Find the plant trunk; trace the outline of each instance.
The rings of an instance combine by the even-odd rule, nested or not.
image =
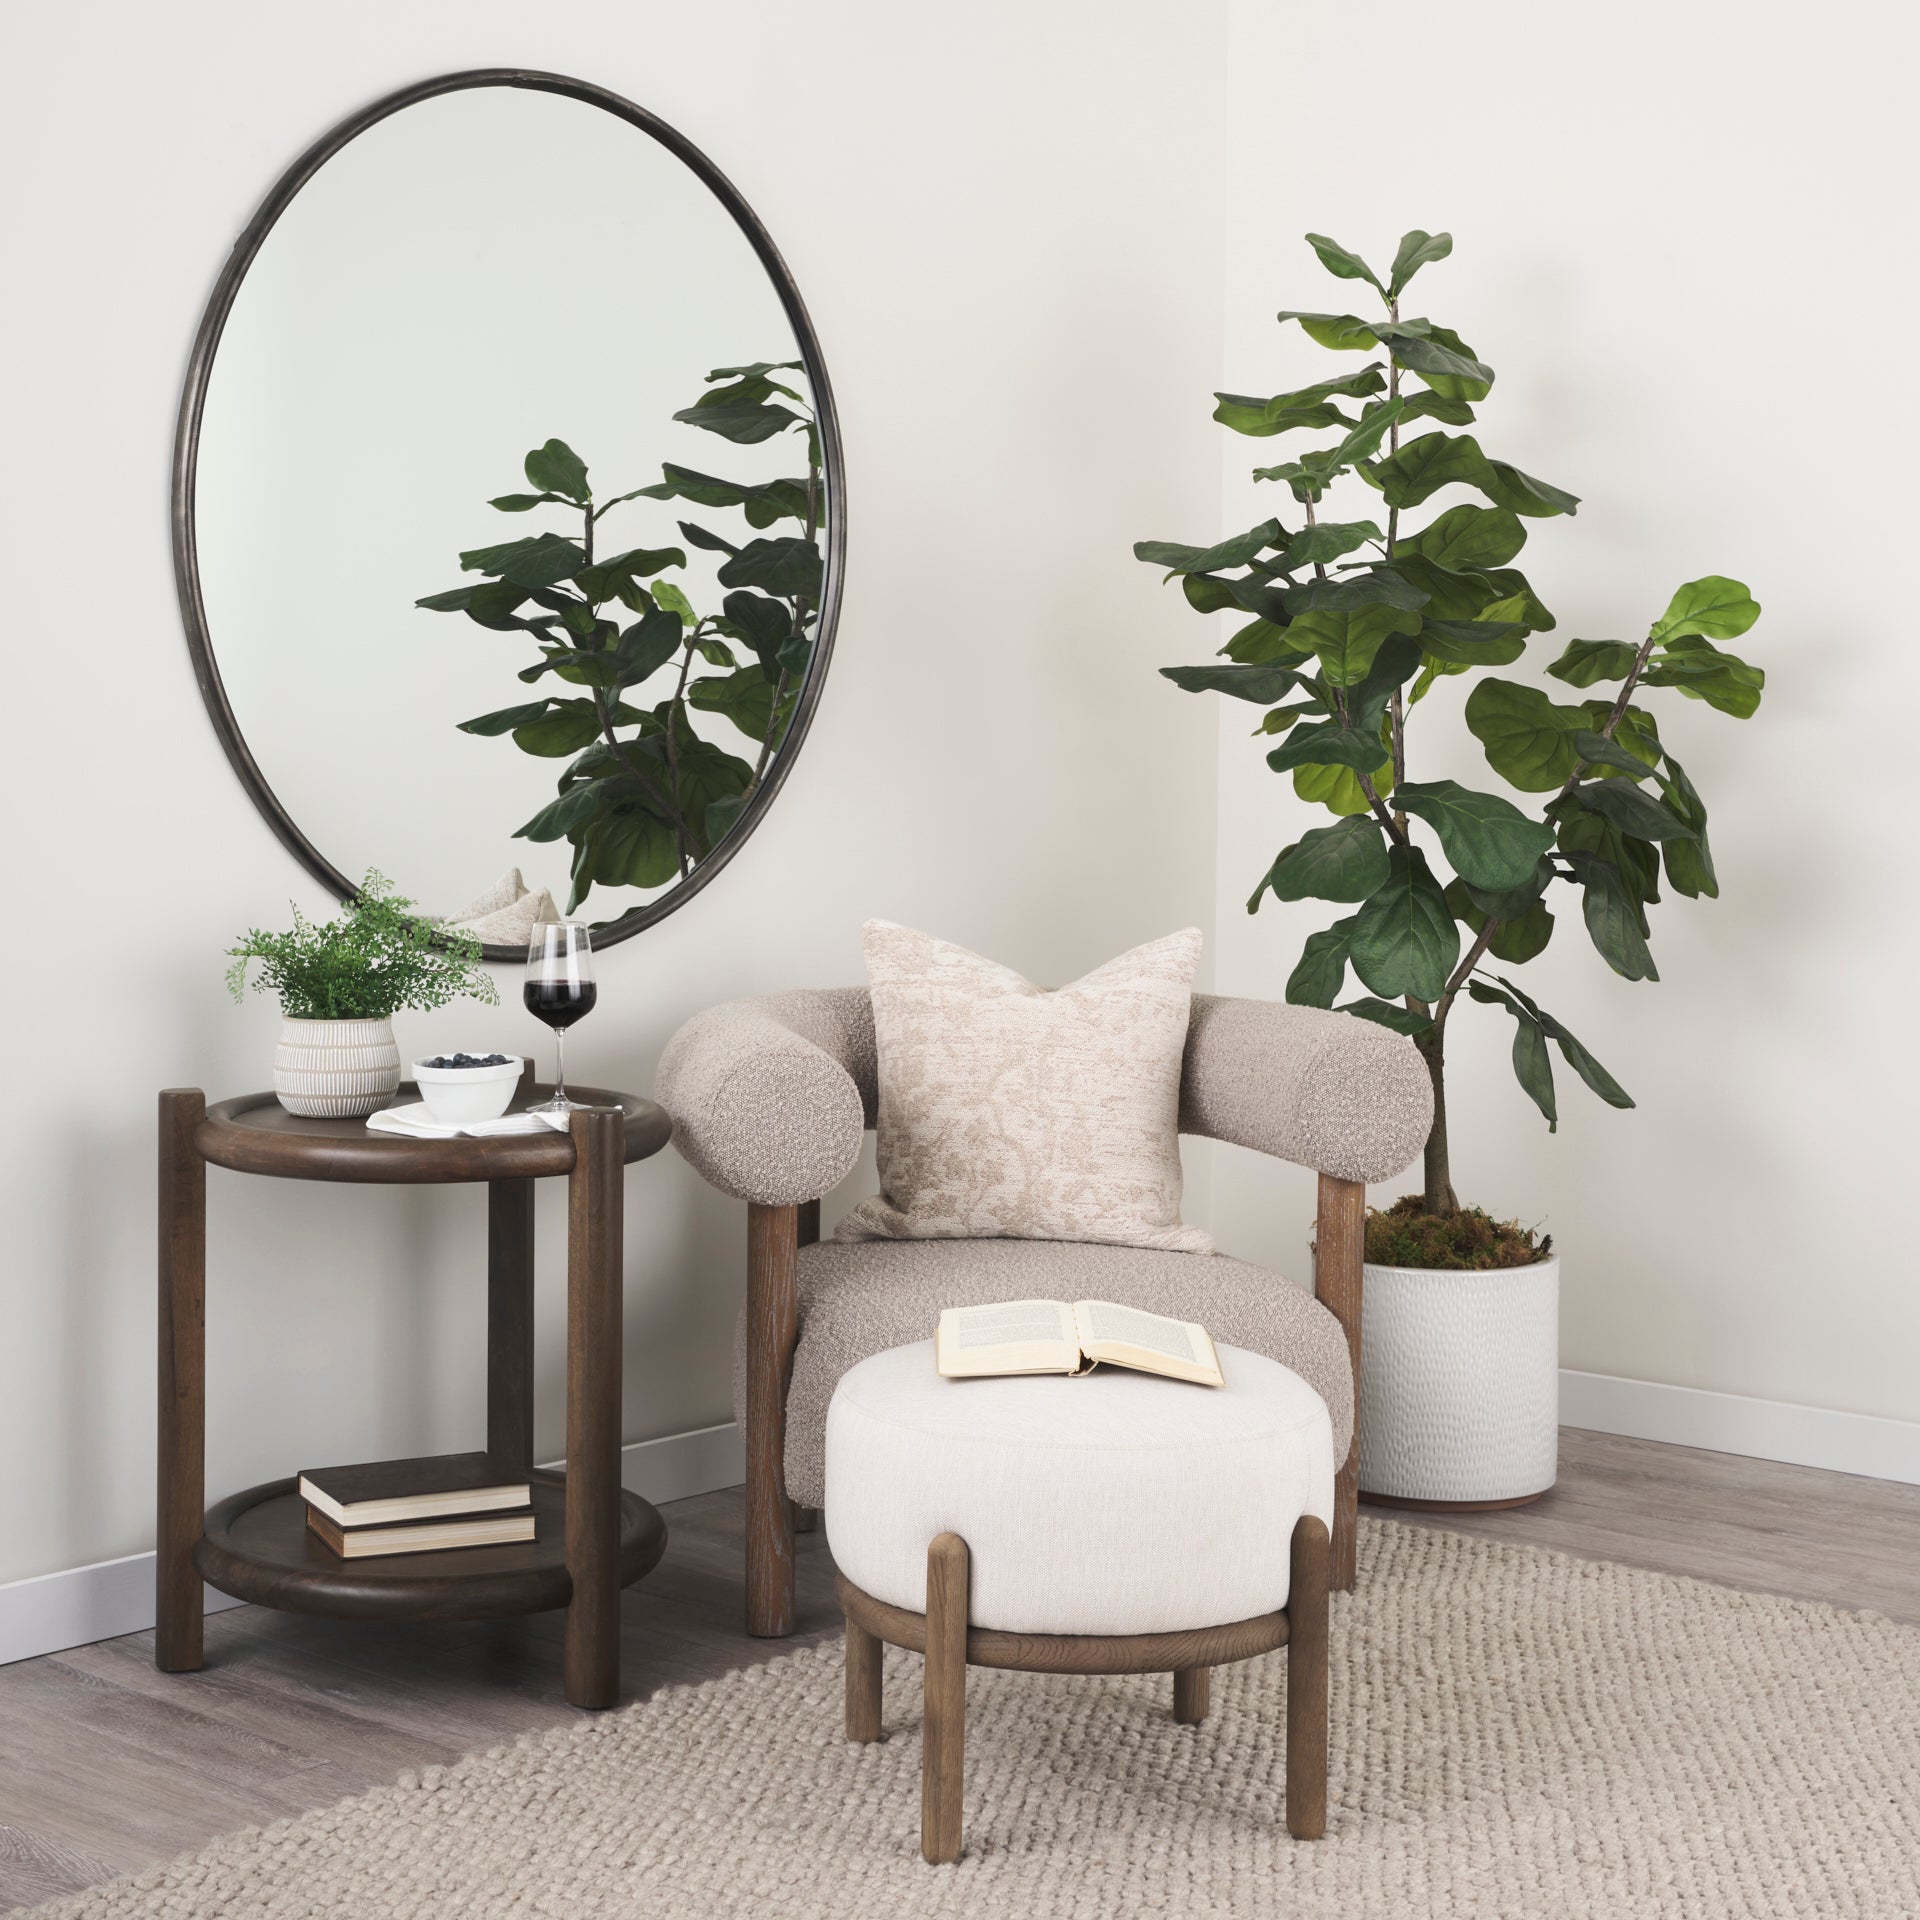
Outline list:
[[[1450,1215],[1458,1210],[1458,1200],[1451,1182],[1444,1082],[1444,1043],[1442,1030],[1435,1026],[1417,1041],[1427,1064],[1433,1091],[1434,1120],[1424,1149],[1424,1212],[1436,1215]]]

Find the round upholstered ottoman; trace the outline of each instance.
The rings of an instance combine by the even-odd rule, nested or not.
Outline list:
[[[1172,1672],[1177,1719],[1204,1720],[1210,1668],[1287,1645],[1289,1658],[1286,1803],[1289,1831],[1316,1838],[1325,1821],[1328,1530],[1335,1482],[1329,1414],[1319,1396],[1288,1368],[1244,1349],[1217,1348],[1226,1385],[1211,1389],[1107,1367],[1083,1377],[941,1378],[931,1341],[886,1351],[853,1368],[838,1382],[826,1424],[826,1523],[846,1622],[848,1738],[879,1737],[881,1642],[925,1653],[922,1852],[930,1862],[959,1855],[966,1664],[1060,1673]]]

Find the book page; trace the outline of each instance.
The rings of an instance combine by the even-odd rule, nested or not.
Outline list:
[[[947,1377],[972,1377],[1034,1372],[1074,1372],[1080,1364],[1080,1349],[1073,1311],[1063,1301],[1027,1300],[943,1310],[938,1324],[936,1350],[938,1372]]]
[[[1225,1384],[1211,1338],[1201,1326],[1109,1302],[1083,1301],[1075,1304],[1074,1316],[1080,1346],[1090,1358],[1192,1382],[1215,1385]]]

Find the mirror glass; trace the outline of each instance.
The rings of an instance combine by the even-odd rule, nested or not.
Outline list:
[[[827,569],[838,499],[829,405],[797,296],[712,183],[645,129],[582,98],[490,84],[413,101],[345,141],[285,205],[240,278],[205,379],[189,514],[215,715],[284,816],[337,885],[377,869],[429,914],[460,922],[504,953],[536,918],[574,910],[617,936],[649,922],[711,874],[758,817],[804,732],[831,635]]]

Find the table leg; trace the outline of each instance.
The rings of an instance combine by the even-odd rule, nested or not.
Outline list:
[[[576,1162],[569,1180],[567,1418],[565,1491],[566,1559],[573,1586],[565,1624],[564,1673],[566,1699],[576,1707],[603,1708],[613,1705],[618,1692],[620,1471],[622,1344],[624,1114],[616,1108],[576,1111],[570,1122]]]
[[[192,1557],[203,1531],[205,1508],[205,1164],[195,1134],[205,1114],[205,1097],[199,1089],[168,1089],[159,1096],[157,1547],[155,1664],[163,1672],[193,1671],[203,1666],[203,1584]]]
[[[527,1178],[490,1181],[488,1188],[488,1294],[487,1447],[503,1476],[525,1475],[533,1464],[534,1234],[534,1180]]]

